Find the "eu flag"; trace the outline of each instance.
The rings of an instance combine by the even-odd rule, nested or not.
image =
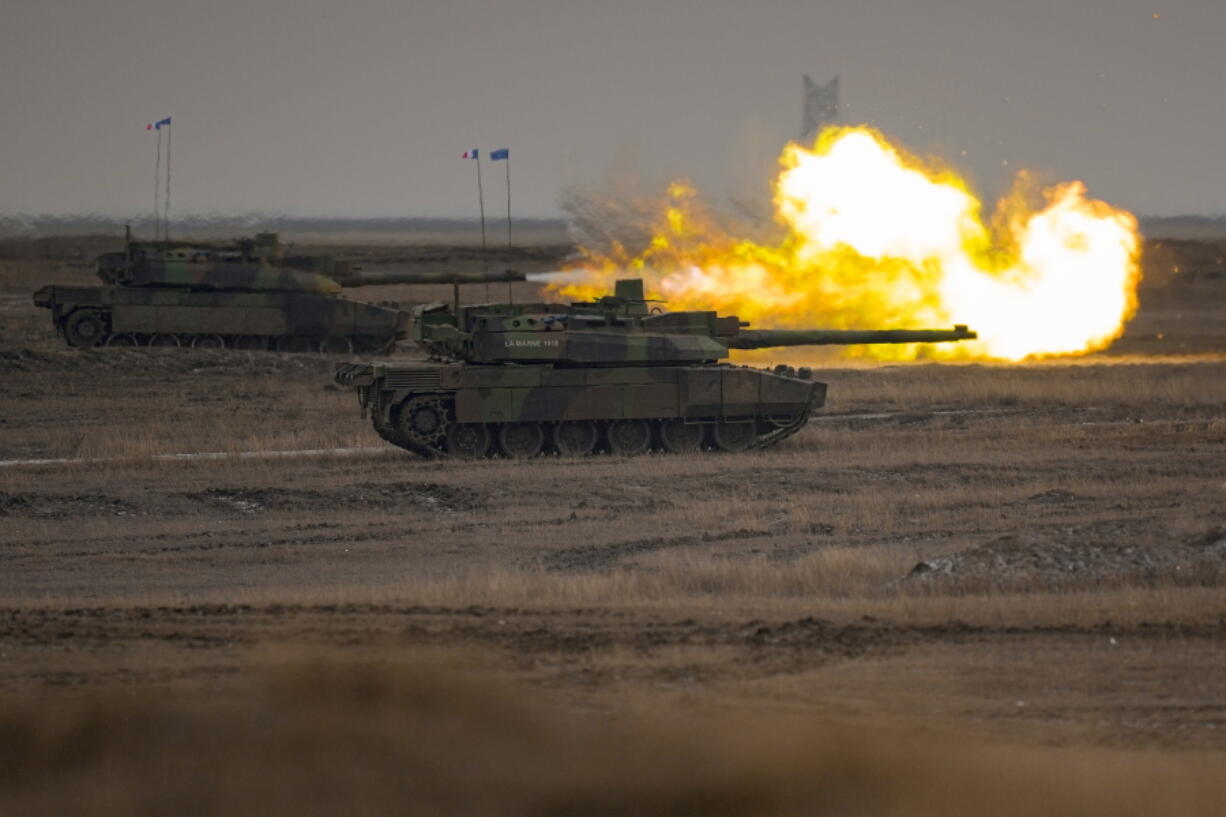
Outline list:
[[[489,155],[490,160],[505,160],[509,159],[509,149],[504,148],[492,151]]]

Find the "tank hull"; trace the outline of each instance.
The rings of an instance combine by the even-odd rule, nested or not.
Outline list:
[[[409,316],[403,311],[321,293],[307,292],[232,292],[142,287],[85,287],[52,285],[35,292],[34,303],[50,310],[56,330],[73,346],[169,344],[282,349],[292,351],[385,351],[406,335]]]
[[[648,451],[740,450],[773,445],[803,426],[812,412],[824,403],[826,384],[798,377],[793,370],[767,370],[728,365],[578,367],[477,365],[457,363],[385,364],[340,364],[336,376],[337,383],[355,390],[376,431],[386,440],[423,456],[532,456],[543,453],[588,454],[600,451],[634,455]]]

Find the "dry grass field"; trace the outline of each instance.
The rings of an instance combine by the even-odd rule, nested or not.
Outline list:
[[[1215,246],[1150,246],[1140,314],[1111,351],[1083,358],[1021,365],[818,363],[831,392],[826,412],[776,449],[748,454],[457,463],[420,460],[382,443],[359,417],[355,397],[330,385],[332,362],[314,356],[205,350],[65,349],[28,296],[42,282],[87,282],[104,239],[0,245],[0,792],[0,814],[1084,814],[1220,814],[1226,811],[1226,278]],[[478,265],[470,252],[384,246],[359,250],[367,264]],[[448,293],[391,288],[357,297],[428,300]],[[519,262],[549,269],[562,249],[539,247]]]

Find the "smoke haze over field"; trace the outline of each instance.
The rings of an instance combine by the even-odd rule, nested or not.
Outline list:
[[[712,198],[761,196],[779,150],[800,128],[802,74],[823,81],[840,74],[843,121],[873,123],[917,152],[939,154],[963,169],[991,199],[1020,167],[1087,182],[1091,195],[1142,214],[1226,213],[1226,167],[1220,137],[1226,130],[1226,53],[1219,47],[1226,6],[1216,0],[1092,0],[986,4],[974,0],[811,2],[509,0],[503,3],[254,0],[218,2],[11,0],[0,35],[0,213],[142,214],[152,208],[154,139],[145,124],[174,116],[173,214],[248,211],[349,216],[474,216],[474,167],[458,157],[467,149],[511,148],[516,214],[554,216],[562,187],[599,178],[617,160],[652,179],[687,175]],[[487,213],[501,218],[504,192],[501,166],[484,164]]]

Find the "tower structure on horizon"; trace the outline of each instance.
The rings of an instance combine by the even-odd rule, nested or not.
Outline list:
[[[822,128],[838,119],[839,101],[839,77],[835,76],[828,84],[820,85],[814,82],[807,74],[803,76],[804,87],[803,121],[800,139],[801,143],[810,143]]]

